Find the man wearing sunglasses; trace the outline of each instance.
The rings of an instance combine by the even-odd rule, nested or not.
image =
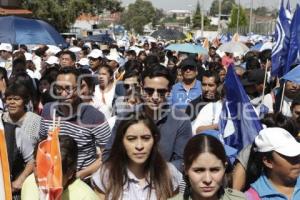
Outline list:
[[[137,107],[137,110],[142,110],[152,117],[160,131],[160,137],[159,148],[165,160],[172,163],[178,169],[182,172],[183,151],[187,142],[192,136],[191,124],[188,116],[183,112],[173,107],[168,104],[167,97],[169,96],[170,90],[173,84],[173,77],[168,69],[161,65],[157,64],[152,67],[146,68],[142,75],[142,89],[141,93],[143,104]],[[110,140],[106,145],[103,160],[107,159],[110,150],[115,136],[119,121],[117,121],[115,126],[112,132],[112,136]],[[118,120],[122,120],[119,116]]]
[[[188,106],[189,102],[195,99],[201,95],[202,94],[201,83],[200,81],[196,79],[197,75],[198,75],[197,68],[197,63],[191,58],[187,58],[181,62],[181,70],[183,79],[182,82],[180,82],[174,85],[171,92],[170,104],[181,110],[185,111],[186,107]]]

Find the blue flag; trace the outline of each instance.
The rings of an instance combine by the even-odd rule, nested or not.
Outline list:
[[[282,77],[282,79],[291,81],[295,83],[300,84],[300,65],[297,66]]]
[[[275,30],[275,44],[272,50],[272,66],[271,75],[273,76],[277,76],[281,77],[284,73],[287,62],[288,50],[289,46],[290,30],[290,14],[289,16],[287,15],[288,11],[284,8],[283,1],[284,0],[282,0],[278,18],[277,19]]]
[[[235,73],[233,67],[229,66],[227,74],[225,80],[225,100],[223,104],[222,112],[220,117],[219,124],[220,131],[223,135],[225,143],[226,144],[240,150],[253,142],[256,136],[262,128],[261,123],[240,81],[240,80]]]
[[[288,54],[286,67],[284,68],[283,75],[287,73],[290,69],[291,65],[295,63],[299,54],[300,40],[300,7],[297,3],[297,6],[291,23],[291,27],[289,49]]]

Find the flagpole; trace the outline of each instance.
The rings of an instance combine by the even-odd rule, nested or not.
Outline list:
[[[283,105],[283,101],[285,90],[286,82],[284,82],[282,93],[280,104],[280,108],[279,112],[283,111],[282,110]]]
[[[262,99],[261,103],[263,103],[265,94],[265,91],[267,79],[267,70],[269,62],[269,58],[266,63],[265,69],[264,80],[263,88]]]

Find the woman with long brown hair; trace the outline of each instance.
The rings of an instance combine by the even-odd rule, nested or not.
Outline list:
[[[96,189],[102,194],[102,198],[116,200],[120,199],[125,200],[138,200],[142,199],[157,200],[163,200],[173,196],[178,191],[178,187],[181,179],[181,174],[172,164],[168,164],[162,157],[158,150],[159,134],[159,130],[151,119],[144,112],[135,112],[128,115],[120,121],[116,134],[109,158],[98,171],[94,174],[93,179]]]
[[[184,151],[184,165],[185,179],[187,185],[185,189],[184,194],[179,194],[171,200],[247,200],[244,194],[238,191],[231,189],[227,188],[226,174],[228,173],[228,169],[229,164],[223,144],[219,140],[213,136],[204,134],[198,134],[193,137],[187,144]]]

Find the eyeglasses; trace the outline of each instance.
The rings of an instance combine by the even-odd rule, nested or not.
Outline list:
[[[188,71],[186,70],[195,71],[196,69],[196,67],[194,66],[189,65],[187,66],[182,67],[182,71]]]
[[[56,85],[55,84],[54,89],[57,94],[62,94],[63,91],[65,91],[68,95],[73,94],[77,87],[72,86],[68,86],[64,87],[62,86]]]
[[[168,91],[168,89],[158,89],[146,87],[147,88],[143,88],[143,89],[148,96],[153,96],[154,92],[156,91],[159,97],[162,97],[166,95]]]
[[[134,88],[138,88],[139,84],[138,86],[138,83],[126,84],[124,83],[123,85],[126,91],[127,90]]]

